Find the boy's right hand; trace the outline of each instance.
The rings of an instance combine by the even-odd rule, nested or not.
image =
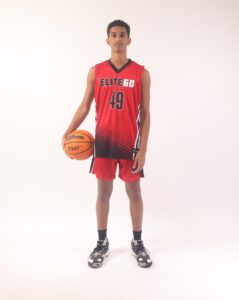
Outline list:
[[[62,139],[62,147],[64,151],[65,140],[66,142],[66,136],[63,136]],[[72,159],[74,159],[69,156],[68,157]]]

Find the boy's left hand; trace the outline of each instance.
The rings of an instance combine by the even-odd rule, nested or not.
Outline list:
[[[144,153],[140,151],[139,151],[136,156],[134,160],[133,167],[131,173],[137,173],[141,171],[142,170],[145,163],[145,153]]]

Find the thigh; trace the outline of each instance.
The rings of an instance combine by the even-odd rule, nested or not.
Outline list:
[[[91,164],[90,173],[91,173],[95,174],[98,179],[101,179],[105,181],[112,181],[115,177],[116,170],[117,164],[117,160],[113,159],[103,158],[94,157]]]
[[[119,160],[119,176],[123,181],[128,182],[134,182],[139,181],[141,177],[144,177],[144,173],[142,169],[139,173],[132,173],[132,170],[134,161],[132,160]]]

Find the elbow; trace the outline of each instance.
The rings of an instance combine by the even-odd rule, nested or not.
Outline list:
[[[141,119],[150,119],[150,113],[149,109],[143,109],[141,112]]]
[[[90,110],[90,106],[85,104],[83,104],[80,106],[80,110],[81,112],[84,116],[88,115],[88,114]]]

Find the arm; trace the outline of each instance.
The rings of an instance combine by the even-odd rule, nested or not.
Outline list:
[[[93,67],[89,70],[87,78],[87,85],[83,99],[80,105],[75,113],[73,118],[70,124],[67,129],[63,135],[62,140],[62,144],[64,148],[64,143],[65,139],[72,131],[76,130],[78,126],[82,123],[88,114],[90,110],[91,105],[94,98],[94,67]]]
[[[132,171],[132,173],[136,173],[141,171],[145,163],[145,158],[147,149],[147,145],[149,133],[150,125],[150,112],[149,108],[150,104],[150,76],[149,72],[145,69],[143,73],[142,80],[142,95],[141,104],[140,125],[140,139],[141,139],[139,152],[137,154],[134,161],[133,167],[134,171]]]

